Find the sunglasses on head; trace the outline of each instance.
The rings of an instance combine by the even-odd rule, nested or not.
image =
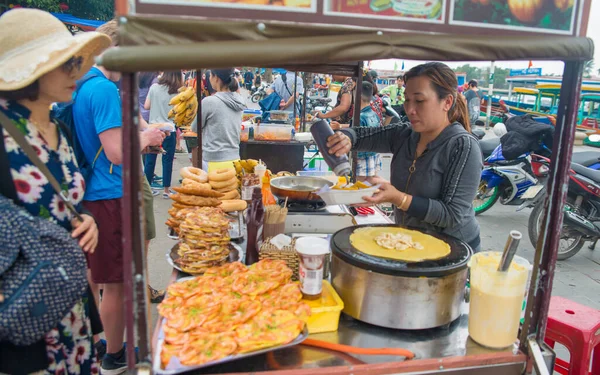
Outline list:
[[[70,74],[75,72],[79,72],[81,69],[83,61],[83,57],[79,56],[73,56],[62,65],[62,68],[65,73]]]

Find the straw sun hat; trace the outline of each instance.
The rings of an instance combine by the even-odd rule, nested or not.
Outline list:
[[[28,86],[45,74],[59,67],[74,56],[82,57],[82,67],[77,73],[77,79],[87,72],[94,64],[94,57],[98,55],[111,44],[110,37],[97,32],[85,32],[73,36],[63,23],[51,14],[40,10],[19,8],[4,13],[0,18],[0,91],[14,91]]]

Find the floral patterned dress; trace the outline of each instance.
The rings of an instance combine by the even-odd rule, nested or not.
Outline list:
[[[53,330],[47,333],[45,337],[49,366],[44,373],[49,374],[99,374],[99,368],[93,345],[93,337],[89,315],[89,307],[87,297],[83,297]],[[58,196],[46,178],[30,160],[13,138],[3,129],[4,144],[10,164],[11,173],[20,203],[33,215],[43,217],[71,231],[71,222],[73,215]],[[32,147],[60,184],[78,210],[80,209],[85,190],[85,183],[77,164],[76,159],[65,135],[59,131],[59,140],[57,150],[51,149],[33,124],[28,121],[31,111],[15,102],[10,102],[0,99],[0,110],[21,130]]]

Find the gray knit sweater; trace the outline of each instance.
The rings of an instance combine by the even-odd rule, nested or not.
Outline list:
[[[396,220],[399,224],[441,232],[465,241],[476,250],[480,244],[480,229],[474,213],[472,202],[475,197],[479,185],[482,167],[481,151],[477,139],[466,131],[460,123],[454,123],[449,126],[434,140],[428,144],[426,149],[416,161],[412,177],[409,170],[415,159],[416,149],[420,134],[413,131],[409,124],[404,124],[375,128],[352,128],[343,130],[351,139],[355,151],[371,151],[381,153],[393,153],[391,168],[391,183],[399,190],[413,196],[411,205],[406,213],[396,209]]]

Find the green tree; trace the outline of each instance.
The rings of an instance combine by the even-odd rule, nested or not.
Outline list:
[[[586,78],[591,78],[592,74],[594,70],[594,66],[595,64],[593,59],[585,62],[583,70],[583,76]]]
[[[60,12],[60,7],[59,4],[61,3],[57,0],[24,0],[20,1],[20,5],[31,8],[35,8],[43,10],[50,12]]]
[[[114,1],[108,0],[19,0],[21,1],[14,1],[25,7],[41,9],[50,12],[61,12],[61,4],[68,5],[68,10],[64,13],[69,13],[76,17],[86,19],[108,21],[114,17]]]
[[[86,19],[99,20],[106,21],[111,20],[114,16],[114,1],[108,0],[69,0],[65,2],[69,7],[68,13],[71,13],[73,16]]]

